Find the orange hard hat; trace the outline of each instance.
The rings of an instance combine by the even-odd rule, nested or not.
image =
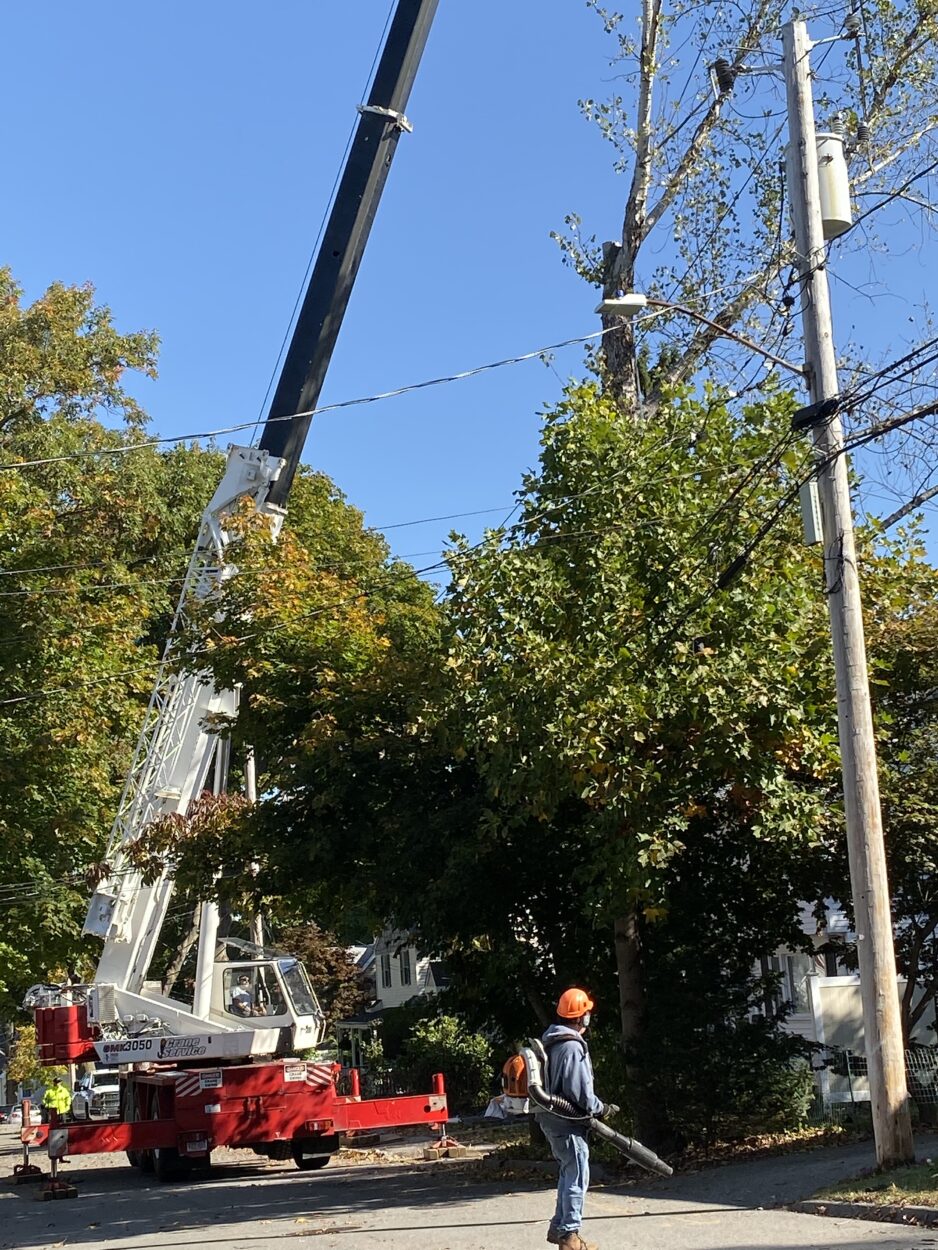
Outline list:
[[[563,992],[558,1002],[556,1010],[557,1016],[565,1019],[578,1018],[593,1010],[594,1003],[585,991],[579,988],[571,988]]]

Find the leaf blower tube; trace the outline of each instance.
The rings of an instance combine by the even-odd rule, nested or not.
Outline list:
[[[637,1164],[656,1174],[667,1177],[673,1175],[673,1169],[646,1147],[634,1139],[617,1132],[596,1118],[583,1112],[561,1096],[549,1094],[544,1087],[544,1077],[547,1065],[547,1057],[542,1043],[537,1039],[529,1039],[529,1045],[520,1049],[525,1065],[529,1100],[540,1109],[565,1119],[587,1124],[596,1135],[609,1142],[621,1153]]]

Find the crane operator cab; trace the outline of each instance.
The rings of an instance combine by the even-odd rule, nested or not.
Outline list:
[[[317,1045],[323,1038],[325,1019],[303,964],[293,956],[263,960],[216,961],[214,965],[211,1016],[235,1028],[277,1032],[282,1040],[272,1044],[272,1051],[291,1053]]]

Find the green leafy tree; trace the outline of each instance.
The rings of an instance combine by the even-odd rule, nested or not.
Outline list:
[[[725,861],[745,862],[766,840],[808,859],[821,848],[828,819],[826,796],[836,765],[822,599],[817,592],[818,571],[790,517],[778,524],[750,568],[718,594],[714,581],[739,550],[743,536],[776,505],[800,464],[800,452],[771,456],[789,402],[783,395],[735,416],[716,392],[701,400],[678,394],[638,427],[593,387],[582,387],[547,418],[540,473],[525,481],[518,527],[475,550],[465,547],[454,554],[454,640],[450,657],[465,749],[473,755],[497,813],[487,813],[500,852],[522,860],[533,852],[531,828],[558,864],[566,905],[555,892],[546,905],[562,917],[583,910],[614,939],[621,1024],[643,1132],[661,1108],[651,1092],[652,1076],[638,1067],[651,996],[645,963],[649,933],[670,915],[669,882],[698,823],[716,824],[723,832]],[[519,897],[513,923],[522,931],[531,924],[529,903]],[[564,949],[536,927],[529,935],[530,946]],[[795,916],[797,899],[787,880],[779,885],[789,917]]]
[[[0,272],[0,457],[7,466],[24,461],[42,461],[0,474],[0,567],[3,571],[4,621],[0,649],[0,878],[4,911],[1,1009],[9,1015],[30,982],[65,974],[70,965],[86,968],[77,934],[86,891],[84,869],[97,855],[110,822],[156,653],[151,630],[168,615],[173,592],[167,580],[181,571],[180,543],[193,518],[184,503],[216,457],[199,453],[95,455],[139,440],[144,414],[122,383],[126,371],[155,374],[156,337],[148,333],[121,335],[107,309],[95,305],[91,288],[53,287],[27,308],[7,269]],[[122,425],[109,430],[99,418],[106,415]]]
[[[871,683],[876,719],[885,840],[898,972],[907,980],[901,1001],[902,1028],[907,1045],[933,1001],[938,985],[938,717],[938,609],[938,571],[928,563],[920,534],[914,526],[890,542],[878,534],[875,548],[867,554],[864,571],[869,588],[867,596],[867,630],[871,661]],[[845,845],[840,844],[838,895],[852,913]],[[855,965],[855,950],[845,954]]]
[[[30,1090],[50,1083],[56,1078],[63,1080],[67,1079],[67,1069],[63,1067],[45,1067],[39,1061],[35,1025],[26,1025],[18,1028],[11,1052],[6,1078],[14,1085],[21,1085]]]
[[[529,1033],[532,1014],[547,1022],[557,990],[586,976],[618,1014],[639,1119],[647,1121],[655,1101],[641,1047],[654,994],[645,965],[671,916],[687,847],[706,844],[733,887],[746,891],[748,865],[799,863],[752,888],[732,956],[740,970],[794,931],[800,897],[824,858],[829,792],[837,773],[824,613],[815,560],[789,517],[773,531],[753,566],[721,593],[713,593],[715,577],[788,488],[803,459],[794,449],[776,461],[777,429],[792,407],[782,394],[736,417],[717,392],[701,400],[680,393],[637,427],[593,386],[583,386],[547,417],[540,472],[525,479],[517,525],[474,548],[456,543],[446,618],[397,570],[380,593],[347,606],[340,634],[316,611],[320,593],[310,561],[290,556],[282,577],[303,579],[304,620],[289,601],[275,651],[255,644],[237,583],[212,609],[218,641],[214,668],[252,692],[239,734],[264,736],[266,798],[227,846],[235,881],[256,862],[271,895],[307,894],[311,913],[333,924],[348,900],[366,898],[375,916],[420,933],[425,946],[444,955],[463,1009],[513,1039]],[[711,945],[716,968],[726,963],[732,913]],[[741,971],[732,1007],[745,1013],[754,992]]]
[[[96,876],[203,509],[220,477],[225,459],[216,449],[141,447],[145,415],[125,384],[127,374],[155,376],[157,339],[153,333],[121,334],[90,288],[53,287],[29,306],[6,269],[0,273],[0,462],[24,467],[0,472],[0,576],[5,618],[0,640],[0,833],[0,1011],[10,1017],[30,983],[92,973],[98,945],[79,936],[88,896]],[[264,535],[241,547],[240,606],[253,622],[248,632],[268,631],[264,647],[244,645],[255,684],[264,688],[250,714],[259,753],[277,736],[262,733],[279,697],[270,674],[278,671],[284,693],[296,682],[283,621],[310,612],[341,670],[346,651],[354,662],[367,645],[381,651],[387,640],[369,626],[359,643],[348,627],[353,620],[379,621],[380,612],[354,610],[376,583],[414,582],[408,594],[429,603],[430,593],[403,570],[387,566],[387,547],[325,477],[305,470],[298,476],[282,548],[273,549]],[[197,883],[181,881],[181,910],[173,910],[155,970],[166,971],[191,928],[192,907],[204,889],[202,872]],[[312,572],[288,562],[297,531]],[[219,630],[209,627],[204,645],[218,646]],[[278,749],[288,761],[292,748],[280,738]],[[245,564],[253,553],[260,563],[250,574]],[[208,842],[219,837],[217,819]]]

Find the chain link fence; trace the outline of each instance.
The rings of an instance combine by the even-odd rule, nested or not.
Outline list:
[[[810,1117],[813,1121],[840,1123],[866,1114],[870,1103],[869,1071],[866,1054],[837,1047],[823,1047],[815,1055],[812,1063],[817,1089],[814,1107]],[[910,1097],[921,1123],[938,1124],[938,1047],[920,1046],[905,1051],[907,1084]]]

